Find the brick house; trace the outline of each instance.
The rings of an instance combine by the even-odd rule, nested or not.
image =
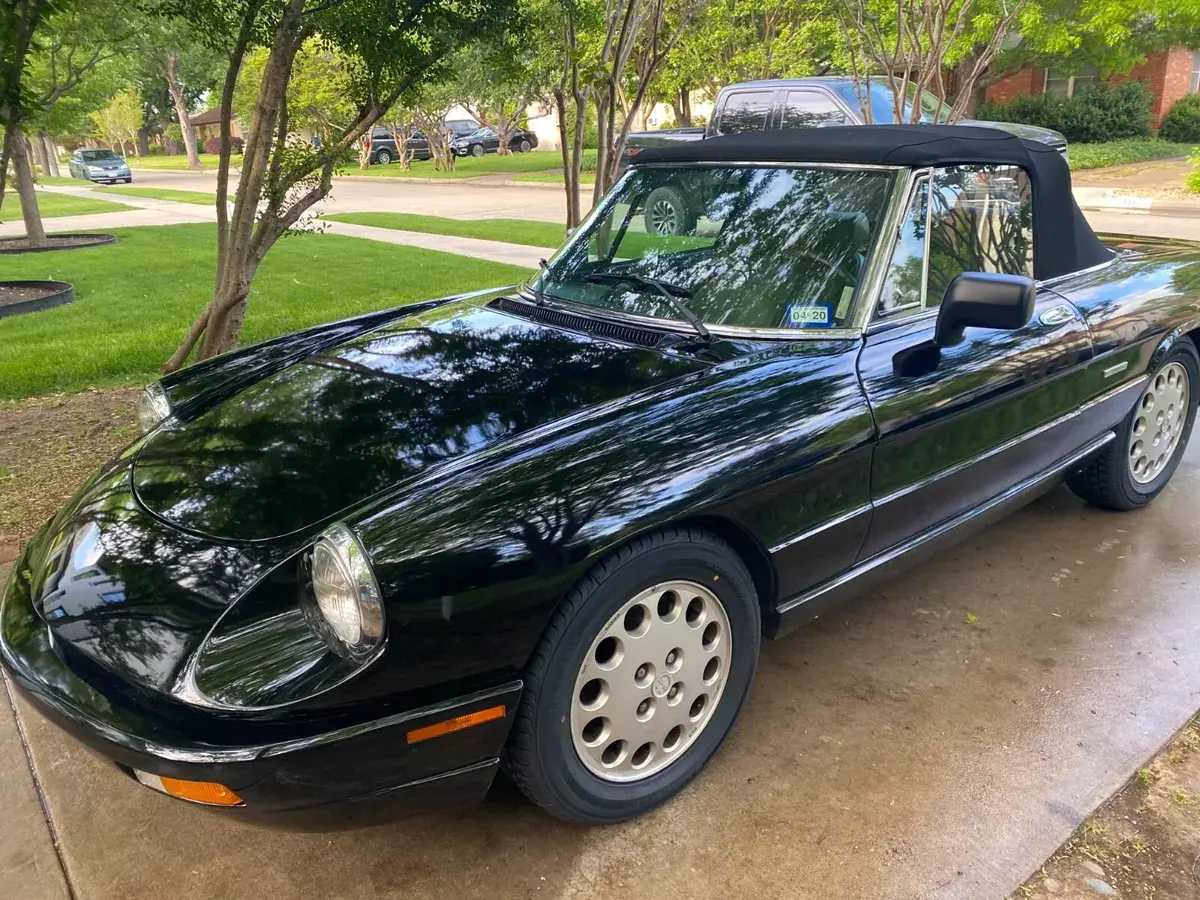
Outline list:
[[[220,136],[220,109],[218,108],[189,117],[195,131],[199,143],[203,145],[204,141],[211,138]],[[230,125],[231,137],[243,139],[244,135],[236,116],[232,116]]]
[[[1153,125],[1157,127],[1176,101],[1186,94],[1200,92],[1200,53],[1184,47],[1174,47],[1150,56],[1145,62],[1135,67],[1128,75],[1111,77],[1112,82],[1132,78],[1144,80],[1154,99],[1151,108]],[[1047,93],[1068,97],[1081,87],[1098,79],[1100,74],[1094,69],[1085,69],[1070,77],[1050,70],[1031,69],[1021,71],[986,87],[985,97],[988,102],[1005,102],[1019,95]]]

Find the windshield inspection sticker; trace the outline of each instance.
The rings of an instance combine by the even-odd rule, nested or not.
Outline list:
[[[789,328],[830,328],[833,324],[833,312],[831,304],[788,304],[786,311],[785,326]]]

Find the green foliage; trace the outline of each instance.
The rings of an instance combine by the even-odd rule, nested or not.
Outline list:
[[[1159,137],[1165,140],[1180,142],[1200,142],[1200,94],[1187,94],[1175,103],[1161,123],[1159,130]]]
[[[1189,157],[1189,161],[1194,168],[1185,176],[1185,189],[1190,192],[1195,193],[1200,193],[1200,148],[1196,148]]]
[[[1062,132],[1070,143],[1086,143],[1149,135],[1151,96],[1141,80],[1129,80],[1115,84],[1101,82],[1078,90],[1072,98],[1067,99],[1048,94],[1019,96],[1007,103],[986,103],[977,108],[975,118],[1038,125]]]
[[[143,383],[159,376],[161,363],[178,341],[180,329],[211,298],[215,249],[215,228],[209,224],[117,229],[118,244],[54,253],[53,275],[73,283],[80,302],[29,316],[0,318],[0,398],[17,398],[59,391],[79,391],[91,385]],[[334,235],[307,234],[281,242],[264,263],[255,280],[245,324],[246,343],[260,341],[318,323],[464,291],[512,283],[529,275],[529,270],[451,254]],[[48,262],[42,253],[7,257],[3,267],[7,278],[46,278]]]
[[[132,91],[126,90],[115,95],[105,107],[91,114],[96,132],[103,140],[110,143],[123,145],[126,141],[135,142],[142,123],[142,109],[140,97]]]
[[[1128,138],[1115,141],[1093,144],[1076,144],[1069,147],[1069,159],[1071,171],[1186,156],[1194,146],[1189,143],[1177,143],[1151,138]]]
[[[294,130],[310,129],[327,142],[354,117],[355,109],[350,97],[351,81],[350,65],[337,48],[315,36],[304,42],[297,53],[288,86],[287,96],[289,120]],[[257,48],[248,54],[240,74],[234,94],[234,112],[243,123],[250,123],[269,55],[267,48]]]

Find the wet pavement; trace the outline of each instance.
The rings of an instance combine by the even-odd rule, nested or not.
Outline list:
[[[19,710],[74,897],[137,900],[162,897],[487,898],[578,897],[999,898],[1022,881],[1103,800],[1200,707],[1200,541],[1195,500],[1200,484],[1200,444],[1193,444],[1169,489],[1147,510],[1122,515],[1089,509],[1063,488],[827,620],[766,647],[749,704],[731,739],[706,773],[674,802],[637,822],[605,829],[581,829],[553,821],[501,783],[477,809],[352,832],[322,835],[287,833],[243,825],[146,790],[85,751],[22,704]],[[0,728],[0,763],[6,800],[0,820],[8,849],[0,858],[0,897],[63,897],[63,875],[47,864],[49,840],[27,773],[17,778],[22,759],[6,716]]]

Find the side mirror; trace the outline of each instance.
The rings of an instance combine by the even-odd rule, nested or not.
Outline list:
[[[1034,281],[1026,276],[972,272],[964,272],[955,277],[947,287],[941,303],[934,333],[934,342],[940,346],[950,346],[961,342],[966,327],[1012,330],[1018,329],[1028,323],[1033,313],[1036,291]]]

